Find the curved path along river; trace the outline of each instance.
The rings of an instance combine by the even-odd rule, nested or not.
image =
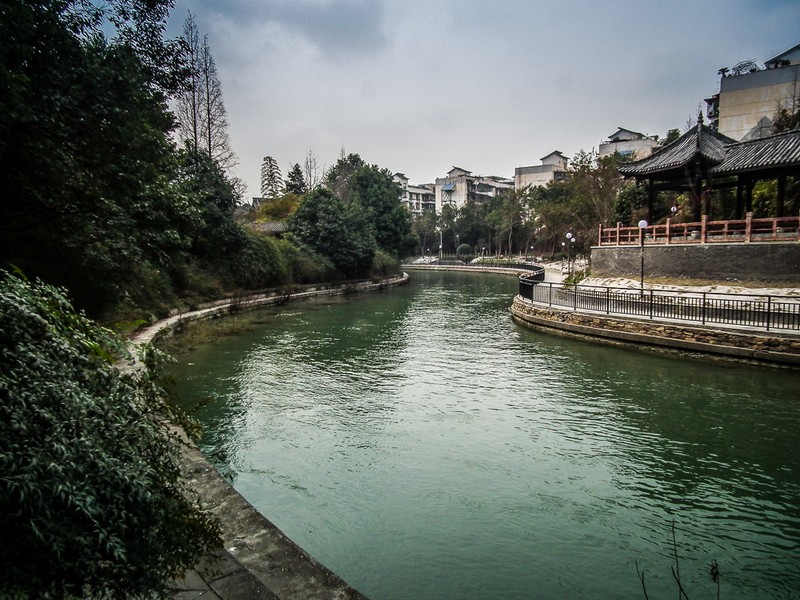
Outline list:
[[[716,589],[707,572],[712,559],[720,563],[722,598],[795,598],[800,585],[800,409],[797,373],[658,355],[543,335],[515,326],[507,311],[518,285],[515,276],[415,271],[411,285],[381,294],[293,303],[265,311],[257,328],[237,338],[223,338],[184,357],[174,373],[187,406],[212,397],[197,413],[207,431],[200,447],[243,495],[308,552],[370,598],[643,598],[634,562],[644,571],[651,599],[676,592],[670,569],[674,564],[671,525],[674,518],[681,575],[690,597],[715,597]]]

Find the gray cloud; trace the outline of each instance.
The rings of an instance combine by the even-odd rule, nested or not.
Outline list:
[[[356,56],[379,51],[386,47],[389,42],[384,21],[385,9],[383,0],[220,0],[210,3],[199,0],[181,2],[198,14],[214,14],[229,21],[241,31],[271,23],[287,30],[301,35],[320,50],[323,55],[330,57]]]
[[[197,15],[201,32],[208,33],[222,81],[233,147],[241,159],[239,174],[257,191],[262,156],[273,155],[284,170],[312,149],[322,163],[332,164],[342,147],[386,168],[406,173],[416,183],[434,180],[455,164],[479,173],[511,176],[514,167],[532,163],[556,148],[568,155],[593,148],[619,126],[660,136],[696,117],[698,105],[718,88],[717,70],[749,56],[760,62],[796,44],[800,3],[775,0],[673,0],[666,2],[611,0],[601,3],[578,0],[258,0],[176,0],[175,22],[178,29],[188,9]]]

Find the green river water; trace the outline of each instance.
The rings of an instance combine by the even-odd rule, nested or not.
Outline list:
[[[507,312],[518,285],[512,276],[413,271],[411,285],[383,293],[297,302],[260,312],[258,327],[240,336],[220,339],[183,356],[173,372],[186,407],[211,398],[196,414],[205,428],[201,449],[251,503],[308,552],[372,599],[501,598],[644,598],[635,563],[644,571],[649,599],[676,598],[671,522],[675,521],[681,578],[690,598],[716,598],[717,589],[708,573],[712,560],[719,562],[721,599],[800,598],[800,377],[797,373],[635,351],[540,334],[515,325]]]

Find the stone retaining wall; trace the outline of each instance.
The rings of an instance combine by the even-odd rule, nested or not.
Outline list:
[[[645,346],[684,352],[710,354],[728,358],[800,369],[800,337],[796,336],[765,333],[753,333],[630,318],[615,318],[538,305],[518,296],[514,299],[511,309],[512,316],[518,323],[536,329],[584,337],[590,337],[600,341],[619,344]]]
[[[750,281],[800,283],[800,242],[771,242],[767,243],[725,243],[644,245],[644,277],[661,277],[726,281]],[[628,277],[638,279],[641,273],[641,258],[642,248],[638,246],[593,246],[591,252],[593,277]]]

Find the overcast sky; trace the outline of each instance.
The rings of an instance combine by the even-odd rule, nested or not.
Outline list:
[[[646,0],[567,1],[506,0],[177,0],[169,33],[177,36],[189,9],[196,17],[201,35],[207,35],[221,81],[233,149],[239,157],[238,175],[248,186],[248,196],[259,195],[261,160],[273,155],[285,176],[292,163],[302,164],[309,149],[323,166],[336,162],[341,150],[359,154],[366,162],[408,175],[412,183],[432,182],[456,165],[477,174],[512,177],[516,166],[535,165],[554,149],[570,157],[582,149],[590,151],[620,127],[662,137],[670,127],[684,131],[706,98],[719,90],[718,69],[750,58],[762,63],[800,42],[800,3],[795,0]]]

